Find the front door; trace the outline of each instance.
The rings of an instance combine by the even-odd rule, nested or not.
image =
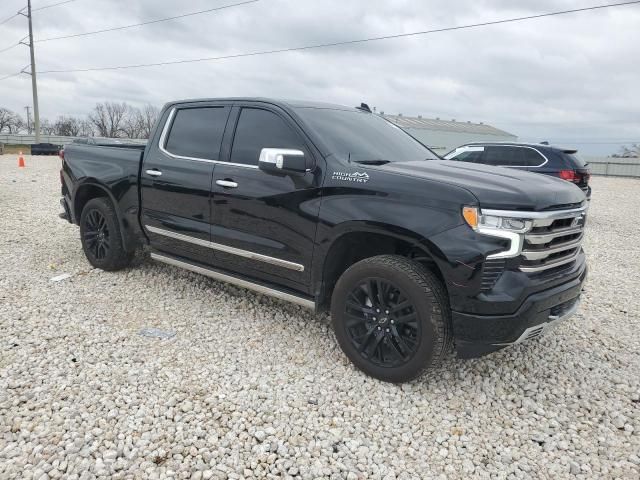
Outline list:
[[[230,110],[228,105],[195,103],[181,105],[168,111],[165,115],[163,126],[150,145],[141,171],[141,213],[142,223],[151,243],[153,249],[203,263],[213,263],[214,253],[210,247],[211,201],[211,185],[215,163],[219,158],[222,140]]]
[[[281,284],[308,293],[312,254],[320,202],[320,168],[315,168],[311,146],[295,123],[285,113],[274,108],[242,106],[235,107],[230,120],[236,126],[229,131],[228,150],[224,156],[227,161],[217,164],[214,172],[212,241],[216,245],[216,261],[224,268],[255,278]],[[267,173],[257,167],[262,148],[273,148],[302,150],[309,162],[309,172],[295,174]]]

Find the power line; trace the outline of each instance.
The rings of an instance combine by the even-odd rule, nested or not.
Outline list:
[[[20,45],[20,42],[19,42],[12,45],[2,49],[0,49],[0,53],[2,53],[12,49]]]
[[[158,23],[169,21],[221,10],[243,5],[259,2],[261,0],[247,0],[241,2],[208,9],[169,17],[132,24],[93,31],[48,38],[34,40],[37,42],[44,42],[85,36],[121,30]]]
[[[297,51],[301,51],[365,43],[369,42],[420,36],[437,33],[490,26],[568,14],[622,6],[640,4],[640,0],[606,4],[580,8],[512,18],[465,25],[414,32],[389,35],[359,39],[302,46],[250,52],[211,57],[198,58],[140,64],[100,67],[80,68],[56,70],[45,70],[39,73],[45,74],[116,70],[149,67],[182,64],[259,56]]]
[[[5,20],[0,21],[0,25],[2,25],[6,23],[14,18],[19,16],[21,14],[17,13],[13,15],[4,19]]]
[[[0,81],[17,76],[23,73],[22,71],[15,73],[1,77],[0,76]]]
[[[67,0],[53,4],[43,6],[38,8],[32,9],[32,13],[33,12],[46,9],[65,4],[73,2],[78,0]],[[4,19],[5,20],[0,21],[0,25],[2,25],[6,23],[14,18],[19,16],[22,15],[22,10],[23,10],[27,7],[24,7],[18,11],[18,13]]]
[[[37,43],[85,36],[121,30],[163,22],[212,12],[261,1],[262,0],[247,0],[242,2],[189,13],[133,24],[99,30],[68,35],[34,40]],[[33,11],[40,10],[72,2],[77,0],[68,0],[66,1],[31,10]],[[0,54],[14,48],[20,44],[20,42],[17,43],[0,50]]]
[[[78,0],[67,0],[60,2],[32,9],[32,12],[38,11],[66,4],[77,1]]]
[[[32,9],[31,12],[42,10],[58,6],[77,1],[78,0],[67,0],[53,4],[43,6],[36,9]],[[0,26],[10,20],[15,17],[20,16],[25,16],[23,11],[26,7],[21,8],[16,14],[0,22]],[[16,43],[0,50],[0,53],[2,53],[12,49],[24,42],[24,38]]]

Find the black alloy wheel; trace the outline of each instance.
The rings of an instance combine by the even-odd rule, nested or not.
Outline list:
[[[381,367],[396,367],[408,362],[415,353],[421,336],[421,331],[416,309],[412,302],[401,290],[398,286],[383,278],[366,278],[350,292],[345,305],[346,331],[351,341],[362,357]]]
[[[109,271],[119,270],[128,266],[131,262],[135,255],[135,250],[127,250],[124,246],[117,214],[110,200],[104,196],[88,200],[82,211],[80,219],[80,233],[83,250],[90,264],[94,267]]]
[[[99,210],[93,209],[86,214],[84,221],[84,228],[83,237],[88,249],[97,260],[103,260],[108,256],[110,249],[110,234],[105,217]]]
[[[397,383],[409,381],[421,375],[425,370],[438,364],[452,348],[451,315],[447,293],[440,279],[422,264],[408,258],[396,255],[379,255],[362,260],[350,266],[339,278],[332,292],[331,305],[331,316],[336,338],[343,351],[355,366],[367,374],[384,381]]]

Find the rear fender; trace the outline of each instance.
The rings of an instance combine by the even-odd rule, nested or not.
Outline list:
[[[106,185],[102,184],[95,178],[89,178],[77,186],[72,195],[72,205],[71,209],[74,223],[79,225],[82,209],[87,202],[93,198],[104,197],[108,198],[112,203],[118,219],[123,245],[126,251],[132,251],[136,249],[139,243],[135,223],[131,225],[132,222],[124,218],[123,212],[121,210],[121,203],[114,196],[112,192]],[[95,194],[99,191],[100,194]]]

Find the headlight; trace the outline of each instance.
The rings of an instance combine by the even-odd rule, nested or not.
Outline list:
[[[463,208],[462,215],[468,225],[477,232],[484,235],[510,240],[509,249],[488,255],[487,259],[498,258],[511,258],[520,255],[522,248],[525,233],[531,229],[533,222],[529,219],[524,219],[513,217],[506,217],[491,215],[484,215],[477,207],[465,206]]]
[[[506,230],[524,233],[531,228],[531,222],[523,219],[505,217],[501,217],[485,215],[480,215],[479,228],[489,228]]]
[[[477,207],[473,207],[465,206],[462,213],[465,220],[470,227],[477,231],[490,229],[511,231],[521,233],[525,233],[531,229],[532,223],[530,220],[510,217],[504,217],[489,215],[485,215],[480,212]]]

